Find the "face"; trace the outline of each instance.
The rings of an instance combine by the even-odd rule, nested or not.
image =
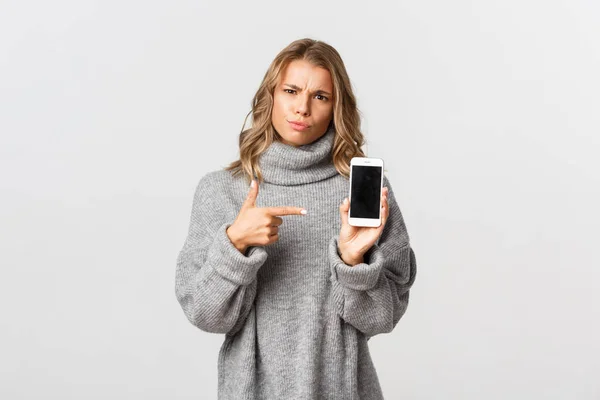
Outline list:
[[[296,147],[311,143],[324,135],[333,117],[333,86],[330,73],[327,69],[315,66],[305,60],[293,60],[282,72],[274,94],[274,101],[271,119],[273,127],[281,137],[282,142]],[[304,125],[293,125],[294,120]]]

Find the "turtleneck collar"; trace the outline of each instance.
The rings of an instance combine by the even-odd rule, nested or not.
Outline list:
[[[323,136],[311,143],[297,147],[277,141],[272,142],[266,150],[259,156],[259,163],[264,181],[272,184],[288,186],[304,184],[323,180],[338,174],[333,163],[331,153],[335,136],[335,130],[332,125]]]

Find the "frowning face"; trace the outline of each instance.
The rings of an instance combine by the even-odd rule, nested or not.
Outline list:
[[[325,134],[333,115],[333,85],[330,72],[326,69],[314,65],[304,60],[295,60],[290,62],[281,74],[274,93],[274,101],[271,119],[273,127],[281,137],[282,142],[296,147],[314,142]]]

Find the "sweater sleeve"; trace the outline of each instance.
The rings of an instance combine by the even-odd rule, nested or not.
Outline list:
[[[176,297],[186,316],[191,323],[203,331],[233,335],[242,327],[253,305],[257,287],[256,273],[268,257],[264,248],[252,246],[243,254],[233,246],[225,231],[235,220],[224,210],[220,209],[220,196],[206,175],[199,182],[194,197],[188,234],[182,249],[177,258],[175,280],[175,289]]]
[[[400,209],[396,201],[389,181],[384,175],[384,186],[388,186],[389,217],[379,239],[364,255],[364,262],[353,266],[346,265],[338,253],[338,243],[339,235],[334,236],[329,242],[328,255],[331,271],[332,293],[338,315],[345,321],[363,333],[369,338],[378,334],[391,332],[407,309],[409,298],[409,291],[416,277],[416,260],[414,252],[409,243],[409,238]]]

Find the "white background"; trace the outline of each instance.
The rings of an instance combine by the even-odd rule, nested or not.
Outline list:
[[[371,3],[333,2],[241,2],[63,1],[2,1],[0,11],[0,265],[0,399],[216,399],[217,355],[224,336],[202,332],[188,323],[174,295],[175,260],[186,236],[195,185],[206,172],[221,168],[238,157],[237,139],[252,98],[272,58],[291,41],[305,36],[325,41],[342,53],[357,96],[370,156],[383,158],[417,255],[418,273],[407,312],[394,331],[369,341],[386,399],[600,399],[600,268],[599,244],[600,164],[600,5],[594,0],[412,1]]]

